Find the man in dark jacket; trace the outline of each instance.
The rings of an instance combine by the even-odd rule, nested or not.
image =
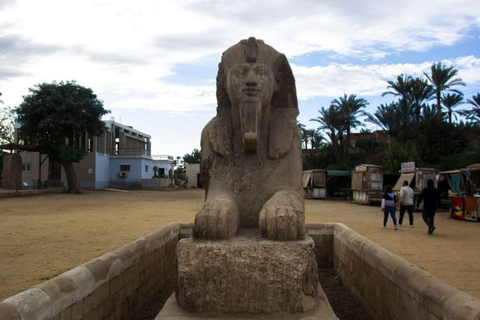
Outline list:
[[[437,204],[441,201],[439,192],[434,186],[434,182],[431,178],[427,182],[427,187],[423,189],[418,199],[417,204],[417,209],[420,204],[423,200],[424,203],[422,211],[422,217],[424,221],[428,227],[428,234],[431,235],[435,229],[434,222],[434,218],[437,208]]]

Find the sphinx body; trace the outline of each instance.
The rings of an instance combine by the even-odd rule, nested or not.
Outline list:
[[[215,239],[227,239],[236,235],[238,228],[260,228],[263,237],[271,239],[288,240],[303,239],[305,235],[303,190],[301,184],[302,171],[300,134],[296,124],[298,109],[294,78],[285,56],[263,42],[252,37],[231,47],[223,54],[217,78],[217,95],[218,103],[217,114],[204,128],[201,139],[201,177],[206,190],[206,203],[195,218],[194,236],[198,238]]]

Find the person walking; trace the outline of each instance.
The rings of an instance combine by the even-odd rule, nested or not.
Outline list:
[[[414,193],[413,189],[409,187],[409,185],[408,181],[404,181],[403,184],[402,188],[400,190],[400,196],[399,198],[400,206],[399,225],[402,226],[404,215],[406,210],[408,212],[410,227],[413,228],[414,226],[413,208],[414,204]]]
[[[386,226],[388,219],[389,214],[392,218],[392,220],[394,225],[394,229],[397,230],[397,222],[395,212],[396,214],[396,196],[394,192],[393,194],[392,187],[390,186],[386,186],[384,196],[383,194],[381,210],[383,211],[384,215],[383,225],[382,228],[386,228]]]
[[[418,199],[417,204],[417,208],[423,202],[422,217],[425,223],[428,227],[428,234],[431,235],[434,231],[436,229],[434,223],[434,219],[437,207],[437,203],[440,203],[441,199],[438,190],[434,186],[434,182],[431,178],[427,182],[427,187],[422,190]]]

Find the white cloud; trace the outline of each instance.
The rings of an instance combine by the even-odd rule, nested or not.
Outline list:
[[[222,52],[240,40],[253,35],[299,62],[292,66],[296,79],[299,98],[337,97],[349,92],[359,95],[379,95],[386,90],[386,81],[402,73],[420,76],[434,61],[414,63],[388,63],[388,57],[408,51],[428,52],[432,48],[453,47],[466,38],[477,38],[480,27],[480,0],[408,0],[394,3],[382,0],[362,1],[355,0],[335,1],[302,0],[252,1],[185,0],[181,1],[159,0],[118,1],[102,0],[64,1],[15,0],[0,3],[0,91],[5,104],[15,106],[34,84],[56,80],[77,80],[79,84],[92,88],[105,103],[105,108],[122,110],[133,109],[157,110],[166,113],[190,113],[196,110],[211,111],[216,107],[214,76]],[[468,53],[442,57],[458,66],[459,74],[467,84],[479,84],[479,58],[473,49]],[[208,75],[196,74],[199,83],[183,83],[175,77],[180,64],[197,64],[213,70]],[[322,56],[341,57],[336,63],[303,63],[314,53]],[[219,58],[212,64],[212,56]]]
[[[365,96],[377,96],[386,91],[386,81],[391,80],[402,74],[423,78],[423,72],[429,73],[429,69],[433,62],[424,62],[417,64],[376,64],[364,66],[345,64],[331,64],[325,67],[310,67],[292,66],[296,79],[298,95],[299,99],[306,100],[318,97],[337,97],[343,95],[344,93]],[[459,71],[459,77],[468,84],[479,87],[480,83],[480,59],[473,56],[468,56],[450,60],[443,61],[449,65],[453,64]]]

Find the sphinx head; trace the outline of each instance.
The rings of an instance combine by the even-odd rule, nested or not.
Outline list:
[[[232,118],[233,134],[236,138],[241,140],[244,151],[249,154],[257,153],[257,147],[261,141],[266,141],[273,157],[277,157],[285,153],[289,146],[288,142],[272,141],[272,127],[285,127],[285,122],[294,122],[298,111],[294,78],[285,56],[263,42],[254,38],[243,40],[228,49],[223,53],[217,77],[217,89],[218,111],[219,115],[225,115]],[[273,122],[281,122],[281,126]],[[287,146],[279,146],[283,143]]]
[[[224,87],[228,96],[233,118],[240,130],[245,153],[256,153],[259,138],[262,133],[262,123],[268,120],[272,98],[275,91],[277,91],[279,86],[279,78],[275,72],[275,56],[279,54],[272,48],[264,44],[263,41],[253,38],[249,38],[230,48],[223,54],[221,66],[225,75]]]

